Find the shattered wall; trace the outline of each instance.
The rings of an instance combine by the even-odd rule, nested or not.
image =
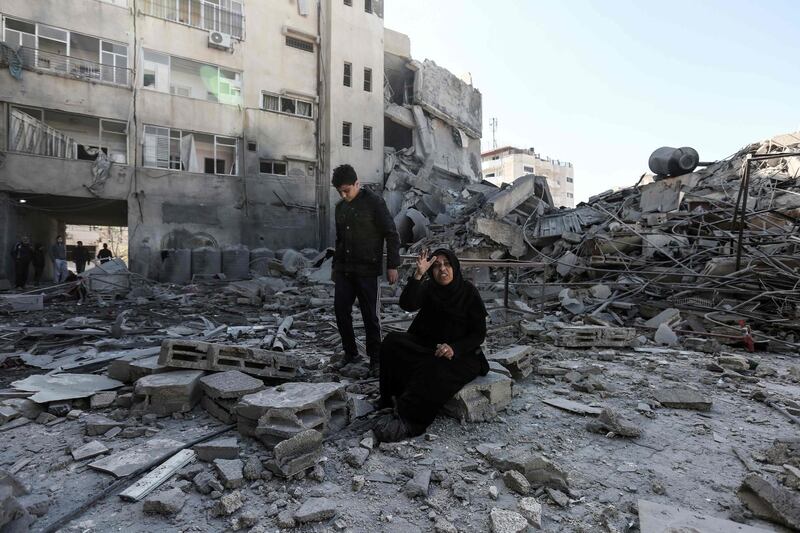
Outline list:
[[[474,138],[480,138],[482,133],[482,97],[479,91],[463,81],[446,69],[438,66],[435,62],[426,59],[423,63],[415,62],[413,68],[417,69],[414,85],[414,101],[423,107],[427,112],[444,120],[465,131]]]

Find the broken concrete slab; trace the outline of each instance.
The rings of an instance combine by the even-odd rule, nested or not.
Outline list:
[[[98,456],[108,452],[109,450],[105,445],[96,440],[94,440],[75,449],[73,449],[71,453],[75,461],[80,461]]]
[[[257,436],[267,447],[271,447],[284,440],[307,429],[314,429],[324,433],[341,429],[348,423],[350,418],[347,393],[344,385],[340,383],[311,383],[291,382],[242,397],[235,409],[239,431],[246,436]]]
[[[528,521],[530,525],[537,529],[542,529],[542,506],[536,498],[532,497],[526,497],[520,499],[518,503],[518,510]]]
[[[11,406],[7,405],[0,405],[0,425],[3,425],[23,415],[15,408]]]
[[[217,459],[228,459],[230,460],[239,458],[239,445],[236,437],[229,437],[227,438],[220,438],[196,444],[193,448],[199,460],[207,462],[212,462]]]
[[[10,398],[2,401],[2,405],[14,408],[22,416],[29,419],[36,419],[42,410],[42,407],[36,403],[26,398]]]
[[[611,433],[618,436],[635,438],[641,436],[641,429],[633,423],[609,408],[603,409],[598,418],[587,423],[587,429],[593,432],[606,434]]]
[[[636,337],[636,328],[595,326],[584,325],[582,326],[560,326],[552,332],[553,336],[553,342],[557,346],[581,348],[600,347],[628,347],[632,345]]]
[[[662,323],[658,327],[655,333],[653,338],[656,343],[660,345],[669,346],[673,346],[678,344],[678,337],[673,331],[667,324]]]
[[[523,496],[527,495],[530,491],[531,487],[530,484],[523,474],[515,470],[509,470],[503,473],[503,480],[507,488]]]
[[[518,258],[525,254],[528,249],[528,247],[525,241],[522,226],[507,223],[503,221],[499,220],[482,217],[478,217],[474,219],[474,233],[486,236],[494,242],[508,248],[510,255]]]
[[[361,447],[353,447],[348,450],[345,456],[345,461],[351,466],[355,468],[359,468],[363,466],[370,454],[370,452],[368,449]]]
[[[89,467],[99,471],[108,473],[118,478],[126,476],[136,471],[140,468],[152,462],[172,455],[184,446],[182,442],[170,439],[155,438],[112,455],[90,463]]]
[[[784,525],[794,530],[800,530],[800,495],[796,492],[777,485],[756,474],[749,474],[744,481],[736,494],[749,510],[759,517],[772,522]]]
[[[511,403],[514,381],[503,375],[491,372],[484,376],[480,376],[466,385],[445,404],[443,412],[452,417],[470,422],[479,422],[493,419],[499,411],[503,410]]]
[[[123,424],[122,422],[116,421],[104,416],[98,415],[87,415],[84,419],[85,432],[87,436],[92,436],[103,435],[113,428],[121,428]]]
[[[684,388],[672,388],[656,391],[655,398],[662,406],[671,408],[697,410],[700,411],[709,411],[712,406],[712,400],[700,392],[696,390],[683,387]]]
[[[205,411],[225,425],[236,424],[236,418],[233,412],[235,405],[235,400],[221,400],[217,401],[207,396],[203,396],[201,399],[201,405]]]
[[[489,363],[496,362],[500,364],[509,371],[514,379],[522,379],[528,376],[533,370],[532,356],[533,350],[533,346],[515,345],[507,347],[500,351],[487,355],[487,359]]]
[[[674,308],[667,308],[654,317],[646,321],[644,325],[650,328],[658,328],[661,324],[665,324],[671,327],[675,327],[681,320],[681,315],[679,310]]]
[[[49,375],[34,375],[19,381],[12,382],[11,386],[19,390],[36,393],[28,399],[34,402],[41,404],[65,400],[87,398],[100,391],[115,389],[124,386],[122,382],[105,377],[92,374],[53,374]]]
[[[94,394],[90,399],[90,409],[101,409],[109,407],[113,405],[117,397],[117,393],[113,391],[107,391]]]
[[[16,294],[12,295],[0,295],[0,309],[4,306],[8,307],[12,311],[16,312],[33,311],[40,311],[44,309],[44,294],[38,294],[30,295],[24,294]]]
[[[216,373],[206,376],[200,379],[200,386],[204,393],[210,397],[216,399],[237,399],[248,394],[252,394],[264,389],[265,386],[262,380],[255,378],[237,370]]]
[[[337,512],[335,503],[327,498],[308,498],[294,514],[294,519],[301,524],[304,523],[317,522],[330,519],[336,516]]]
[[[563,398],[556,398],[544,399],[542,402],[553,407],[571,412],[575,414],[596,416],[601,414],[603,409],[599,407],[595,407],[584,404]]]
[[[323,440],[323,436],[321,432],[311,429],[299,433],[290,438],[279,443],[273,448],[274,458],[266,464],[267,468],[276,475],[287,478],[313,467],[321,457]]]
[[[641,533],[670,533],[678,531],[695,531],[705,533],[767,533],[767,530],[723,519],[703,515],[694,510],[661,504],[640,499],[638,499],[638,512]]]
[[[241,508],[244,504],[241,493],[238,491],[234,491],[219,498],[212,509],[212,515],[217,516],[228,516],[234,513]]]

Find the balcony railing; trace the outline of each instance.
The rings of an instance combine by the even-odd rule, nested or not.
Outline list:
[[[240,39],[244,39],[244,17],[242,13],[223,8],[203,0],[145,0],[140,4],[140,8],[145,14],[155,17],[174,21],[194,27],[211,31],[218,31]]]
[[[28,47],[18,47],[17,52],[24,68],[31,70],[47,72],[92,81],[97,81],[129,87],[132,79],[131,69],[97,62],[80,58],[72,57]]]

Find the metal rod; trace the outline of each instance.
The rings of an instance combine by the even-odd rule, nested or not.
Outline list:
[[[742,180],[740,185],[741,207],[740,219],[736,259],[736,269],[737,271],[741,269],[741,260],[743,244],[743,238],[746,216],[750,170],[751,154],[747,154],[745,158]]]
[[[509,273],[510,269],[507,267],[505,268],[504,285],[504,307],[507,309],[509,306]]]

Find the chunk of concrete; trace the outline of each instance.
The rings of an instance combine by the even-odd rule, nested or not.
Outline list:
[[[240,459],[215,459],[213,463],[218,474],[225,488],[231,489],[240,488],[244,483],[243,469],[244,465]]]
[[[494,242],[507,247],[510,254],[515,257],[520,257],[525,254],[528,248],[524,238],[523,230],[522,226],[512,224],[499,220],[482,217],[479,217],[474,220],[474,229],[475,233],[486,236]]]
[[[94,395],[90,398],[90,409],[101,409],[109,407],[113,405],[117,397],[117,393],[113,391],[103,391],[105,392],[100,392]]]
[[[492,197],[487,200],[486,205],[490,206],[496,218],[503,218],[535,194],[536,177],[532,175],[527,175],[515,179],[511,186],[505,188],[498,192]]]
[[[662,324],[658,326],[658,327],[654,335],[654,340],[658,345],[673,346],[678,344],[678,337],[673,331],[667,324]]]
[[[251,481],[255,481],[261,478],[264,471],[263,465],[261,461],[258,457],[254,456],[249,456],[245,462],[243,470],[243,474],[246,480]]]
[[[670,388],[660,390],[655,393],[655,398],[662,406],[671,408],[697,410],[700,411],[709,411],[712,406],[712,400],[697,390],[686,388]]]
[[[543,486],[568,491],[568,474],[558,466],[542,456],[523,447],[521,448],[503,449],[491,448],[487,450],[486,458],[492,466],[501,471],[515,470],[523,474],[532,486]]]
[[[505,484],[509,489],[518,494],[525,496],[529,493],[531,488],[530,484],[525,476],[515,470],[510,470],[503,473],[503,480]]]
[[[669,308],[659,313],[659,314],[645,322],[645,326],[651,328],[658,328],[660,325],[665,324],[671,328],[676,326],[681,320],[681,315],[679,310],[674,308]]]
[[[212,509],[212,514],[215,516],[228,516],[234,513],[241,508],[244,504],[241,493],[238,491],[234,491],[219,498]]]
[[[335,503],[327,498],[308,498],[294,514],[294,519],[300,523],[304,523],[317,522],[330,519],[336,516],[337,512]]]
[[[491,420],[501,411],[507,407],[511,401],[514,381],[505,376],[491,372],[484,376],[480,376],[466,385],[445,404],[443,412],[452,417],[470,422],[478,422]]]
[[[579,402],[558,397],[558,398],[545,399],[541,401],[546,404],[575,414],[597,416],[602,412],[602,408],[590,406]]]
[[[158,374],[154,374],[141,378],[136,382],[134,390],[136,395],[144,398],[144,409],[151,413],[165,416],[177,412],[188,412],[199,402],[201,395],[199,384],[200,378],[204,375],[204,371],[194,370],[178,370]]]
[[[167,515],[171,515],[179,513],[185,504],[187,495],[180,488],[174,488],[169,490],[164,491],[151,495],[144,500],[143,509],[145,513],[149,513]]]
[[[528,529],[528,522],[525,517],[516,512],[497,508],[492,508],[490,512],[491,533],[522,533]]]
[[[1,405],[12,407],[18,411],[22,416],[31,420],[36,419],[42,410],[42,407],[34,402],[26,398],[12,398],[3,401]]]
[[[239,445],[236,437],[229,437],[227,438],[221,438],[196,444],[193,448],[199,460],[207,462],[212,462],[217,459],[224,459],[231,460],[239,458]]]
[[[536,498],[530,497],[526,497],[519,500],[518,507],[519,513],[526,518],[530,525],[537,529],[542,529],[542,507]]]
[[[103,435],[113,428],[122,427],[122,423],[100,415],[89,415],[84,418],[86,436],[92,436]]]
[[[267,468],[276,475],[287,478],[313,467],[319,459],[322,452],[323,434],[315,430],[307,430],[277,444],[273,449],[274,459],[267,463]]]
[[[100,391],[115,389],[121,387],[123,383],[106,377],[92,374],[37,374],[18,381],[12,382],[11,386],[16,389],[36,393],[28,399],[34,402],[41,404],[73,399],[87,398]]]
[[[757,516],[768,521],[784,525],[794,530],[800,530],[800,495],[796,492],[776,485],[756,474],[748,474],[738,491],[737,495],[747,508]]]
[[[424,498],[427,497],[432,473],[430,469],[422,469],[415,472],[413,478],[408,481],[404,487],[404,493],[411,498],[420,497]]]
[[[2,405],[0,408],[0,425],[5,424],[21,416],[21,413],[15,408],[11,406],[6,405]]]
[[[641,436],[641,429],[633,423],[620,415],[609,408],[604,408],[596,420],[590,421],[587,425],[587,429],[593,432],[606,434],[611,433],[623,437],[628,437],[635,438]]]
[[[0,307],[7,306],[12,311],[18,312],[27,311],[39,311],[43,310],[44,300],[44,295],[42,294],[29,295],[21,294],[15,295],[0,295]]]
[[[94,440],[75,449],[73,449],[71,453],[75,461],[79,461],[107,453],[109,450],[105,445],[96,440]]]
[[[370,452],[368,449],[361,447],[355,447],[349,449],[345,457],[345,461],[350,465],[355,468],[359,468],[364,465],[370,454]]]
[[[236,370],[216,373],[206,376],[200,379],[200,385],[204,393],[210,397],[216,399],[237,399],[248,394],[252,394],[260,391],[265,388],[263,381]]]

